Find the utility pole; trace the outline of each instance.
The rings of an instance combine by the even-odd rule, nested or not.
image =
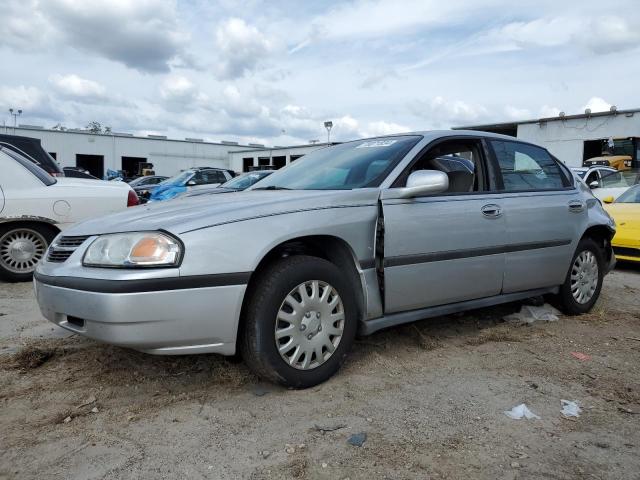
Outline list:
[[[327,143],[329,146],[330,142],[330,132],[333,126],[333,122],[331,121],[325,121],[324,124],[325,129],[326,127],[327,133]]]
[[[9,112],[13,117],[13,124],[14,122],[13,128],[13,132],[15,135],[15,131],[17,124],[17,117],[21,115],[23,111],[21,110],[23,109],[18,109],[15,112],[13,108],[9,108]]]

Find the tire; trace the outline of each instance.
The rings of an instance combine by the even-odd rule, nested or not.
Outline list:
[[[252,285],[254,290],[250,295],[244,317],[244,328],[240,343],[243,359],[250,369],[260,377],[285,386],[295,388],[306,388],[322,383],[338,371],[352,346],[357,327],[357,311],[353,287],[340,269],[330,262],[319,258],[301,255],[279,259],[264,270]],[[302,290],[307,296],[302,298]]]
[[[56,235],[56,230],[46,225],[26,222],[7,225],[0,225],[0,279],[11,282],[22,282],[31,280],[37,263],[44,257],[47,248]]]
[[[579,315],[590,311],[598,299],[601,290],[604,274],[604,268],[605,264],[602,250],[592,238],[583,238],[578,244],[570,265],[565,281],[557,295],[553,297],[552,303],[560,310],[567,315]],[[592,272],[594,268],[598,268],[596,272]],[[580,268],[582,263],[585,268]],[[584,274],[584,278],[579,275]]]

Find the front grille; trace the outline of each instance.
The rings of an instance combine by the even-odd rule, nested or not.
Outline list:
[[[618,255],[630,257],[635,257],[640,259],[640,249],[623,247],[615,247],[614,245],[613,249],[615,254]]]
[[[54,241],[49,248],[47,256],[47,261],[57,263],[61,263],[67,260],[75,250],[87,240],[90,236],[63,236]]]

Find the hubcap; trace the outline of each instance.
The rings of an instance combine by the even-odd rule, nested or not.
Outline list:
[[[332,356],[339,344],[343,334],[345,321],[344,306],[338,293],[330,284],[317,280],[312,280],[300,284],[291,290],[282,303],[277,314],[275,329],[275,338],[276,346],[283,360],[296,369],[305,370],[311,370],[323,364]]]
[[[571,276],[571,291],[574,298],[578,303],[583,304],[588,303],[591,299],[597,287],[599,278],[598,264],[595,256],[590,250],[584,250],[576,258],[572,267]]]
[[[47,247],[47,242],[41,234],[31,229],[16,229],[8,232],[0,238],[0,266],[13,273],[19,274],[32,272],[37,264],[43,257]]]

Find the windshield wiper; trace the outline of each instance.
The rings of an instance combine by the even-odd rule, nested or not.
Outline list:
[[[274,185],[270,185],[270,186],[254,188],[253,190],[291,190],[288,188]]]

